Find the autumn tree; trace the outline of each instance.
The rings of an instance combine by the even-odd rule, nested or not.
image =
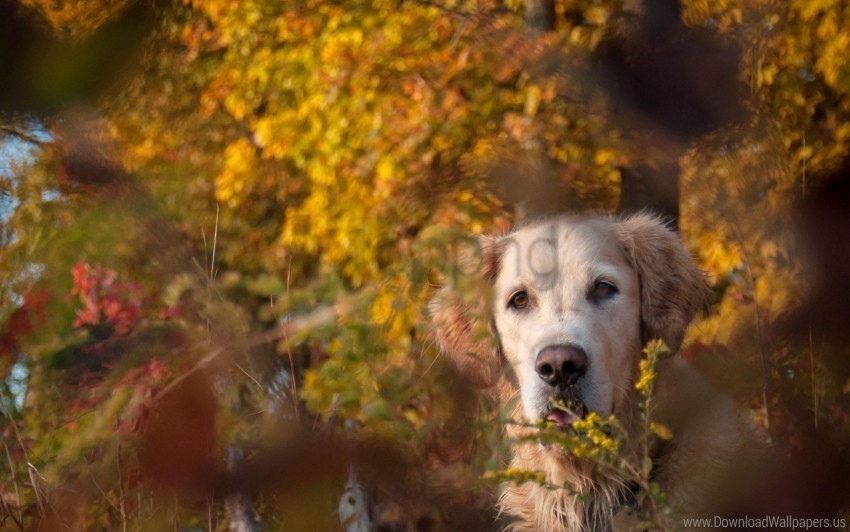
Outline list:
[[[380,491],[382,519],[442,528],[483,528],[505,455],[498,428],[501,414],[457,386],[430,338],[426,303],[436,285],[463,273],[458,259],[473,233],[502,231],[521,218],[569,210],[627,210],[651,206],[672,216],[713,285],[711,307],[691,334],[684,354],[746,405],[790,457],[789,476],[798,472],[800,449],[819,449],[840,472],[848,444],[846,413],[850,376],[845,349],[807,304],[807,293],[818,293],[797,236],[801,218],[829,210],[818,191],[840,168],[850,141],[847,48],[850,7],[826,1],[748,2],[495,1],[188,1],[177,4],[101,1],[58,3],[28,0],[9,9],[9,27],[34,29],[3,33],[7,48],[21,44],[21,56],[0,56],[9,84],[0,94],[1,133],[33,149],[0,177],[0,298],[5,471],[0,478],[0,498],[7,528],[217,526],[227,521],[268,528],[335,529],[338,498],[352,474]],[[827,471],[816,479],[840,494],[841,480]],[[835,512],[848,502],[839,496],[826,511]],[[825,227],[846,231],[841,220]]]

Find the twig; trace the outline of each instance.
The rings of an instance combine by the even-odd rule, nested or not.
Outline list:
[[[39,483],[37,476],[38,472],[34,465],[29,462],[27,464],[29,477],[37,502],[39,508],[43,519],[47,518],[46,517],[46,510],[43,502],[41,498]]]
[[[13,459],[4,435],[3,439],[3,443],[10,469],[11,476],[15,491],[15,494],[18,501],[18,519],[16,519],[12,516],[21,529],[23,529],[22,525],[23,519],[21,508],[21,500],[19,488],[16,476],[16,471]]]
[[[209,280],[210,286],[214,281],[217,273],[215,269],[215,258],[217,246],[217,237],[219,222],[220,206],[217,202],[216,207],[216,215],[213,238],[212,257],[211,255],[210,266]]]
[[[3,510],[3,515],[8,516],[11,518],[19,530],[23,531],[24,529],[22,520],[23,518],[21,516],[20,520],[15,516],[12,508],[10,504],[4,499],[0,496],[0,506]],[[4,530],[8,530],[6,524],[5,517],[3,521],[3,526]],[[20,515],[20,500],[18,500],[18,512]]]
[[[29,464],[29,457],[25,446],[17,425],[14,419],[6,407],[6,402],[0,397],[0,408],[13,429],[25,461]],[[3,441],[10,467],[16,495],[18,498],[18,510],[21,523],[23,523],[23,517],[21,511],[21,500],[16,477],[14,462],[10,452],[4,435]]]
[[[257,385],[260,390],[264,389],[261,383],[255,378],[246,370],[239,365],[239,364],[234,362],[234,365],[252,381]]]
[[[336,321],[361,306],[362,302],[372,297],[373,289],[365,289],[358,293],[345,297],[335,305],[324,306],[303,317],[281,324],[273,329],[256,335],[247,342],[231,342],[215,349],[200,360],[192,367],[166,386],[158,395],[159,399],[171,392],[183,382],[198,371],[201,370],[215,361],[222,355],[239,348],[250,348],[283,339],[290,345],[290,338],[303,331],[314,329],[319,326]]]
[[[92,482],[109,505],[116,511],[120,513],[122,510],[111,501],[102,487],[97,480],[92,470],[90,465],[84,456],[83,458],[83,462],[91,478]]]
[[[40,148],[49,143],[38,139],[34,136],[24,132],[14,127],[4,125],[0,125],[0,133],[18,138],[23,141],[37,146]]]
[[[765,426],[769,435],[770,425],[770,415],[769,410],[767,357],[763,345],[760,307],[757,296],[754,277],[752,271],[751,265],[742,234],[739,229],[737,221],[737,216],[733,214],[734,222],[731,226],[739,245],[744,265],[748,280],[749,288],[754,304],[756,333],[757,343],[761,361],[762,379],[762,389],[763,413]]]
[[[290,388],[292,399],[292,403],[294,415],[296,422],[300,421],[300,415],[297,396],[297,383],[293,356],[290,343],[288,338],[284,337],[286,345],[290,368]],[[291,251],[292,247],[292,237],[290,233],[287,249],[287,271],[286,292],[287,300],[290,295],[292,260],[292,255]],[[285,321],[289,322],[288,313]]]
[[[207,288],[208,292],[208,296],[211,301],[213,285],[216,276],[215,263],[215,258],[217,246],[217,239],[220,211],[220,206],[217,202],[216,207],[216,215],[214,227],[211,257],[209,257],[209,267]],[[204,244],[205,256],[205,260],[207,257],[207,244],[206,235],[203,226],[200,227]],[[208,318],[206,323],[208,340],[211,337],[211,326],[209,318]],[[203,268],[206,269],[206,264]]]
[[[199,224],[199,228],[200,228],[202,234],[202,238],[204,246],[205,257],[205,263],[208,259],[208,252],[206,236],[205,231],[203,225]],[[196,265],[200,267],[201,266],[197,264],[193,257],[193,263],[194,261]],[[205,269],[207,265],[204,265],[203,269]]]
[[[119,439],[117,450],[117,459],[116,457],[119,480],[119,510],[122,522],[122,531],[127,532],[127,519],[126,502],[124,486],[123,470],[121,460],[121,442]]]

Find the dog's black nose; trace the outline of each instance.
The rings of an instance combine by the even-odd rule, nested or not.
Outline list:
[[[536,359],[535,369],[541,379],[549,385],[562,387],[574,385],[587,369],[587,356],[584,350],[579,347],[571,345],[552,345],[541,350]]]

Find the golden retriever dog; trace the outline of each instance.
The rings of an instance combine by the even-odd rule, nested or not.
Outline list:
[[[470,253],[467,262],[478,262],[478,292],[471,297],[457,286],[445,286],[430,303],[439,346],[470,385],[495,392],[504,408],[514,404],[513,417],[523,423],[509,424],[506,435],[513,440],[537,430],[535,423],[551,423],[568,432],[574,422],[594,411],[604,418],[613,414],[627,431],[636,430],[640,397],[635,388],[644,347],[649,340],[662,339],[674,354],[680,347],[688,325],[705,301],[707,283],[675,234],[653,215],[642,213],[620,220],[609,217],[566,216],[532,223],[506,236],[480,238],[478,253]],[[762,447],[756,426],[727,399],[705,383],[686,361],[672,355],[657,363],[653,419],[671,429],[672,440],[653,439],[650,452],[653,468],[651,477],[669,496],[673,506],[689,513],[719,508],[728,473]],[[498,505],[507,530],[575,531],[608,529],[619,510],[635,503],[631,479],[576,457],[559,446],[524,441],[513,444],[511,467],[544,473],[548,484],[567,488],[553,489],[535,482],[505,485]]]

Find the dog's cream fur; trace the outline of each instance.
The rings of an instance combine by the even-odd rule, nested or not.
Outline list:
[[[682,246],[677,236],[652,215],[638,214],[623,220],[599,217],[563,217],[534,223],[506,236],[481,238],[480,273],[491,293],[470,298],[453,286],[445,287],[431,304],[439,345],[472,386],[496,391],[503,406],[518,397],[513,414],[516,419],[535,422],[545,419],[550,400],[557,392],[535,372],[535,360],[543,348],[554,345],[579,346],[587,355],[587,370],[571,389],[585,409],[604,416],[614,414],[628,430],[635,424],[637,397],[634,386],[643,347],[649,339],[662,339],[674,354],[680,347],[686,328],[705,299],[706,280]],[[674,504],[693,512],[717,506],[716,492],[730,466],[757,446],[759,438],[752,423],[698,377],[683,360],[673,356],[658,363],[654,416],[673,430],[674,438],[652,450],[655,467],[652,478],[668,492]],[[509,530],[597,530],[609,527],[613,516],[628,497],[630,479],[597,468],[552,447],[529,443],[514,445],[511,467],[544,472],[549,484],[572,486],[553,490],[532,482],[506,486],[498,504],[507,517]],[[527,304],[520,309],[510,306],[511,297],[520,290],[527,294]],[[508,436],[512,438],[536,430],[527,426],[509,425]]]

